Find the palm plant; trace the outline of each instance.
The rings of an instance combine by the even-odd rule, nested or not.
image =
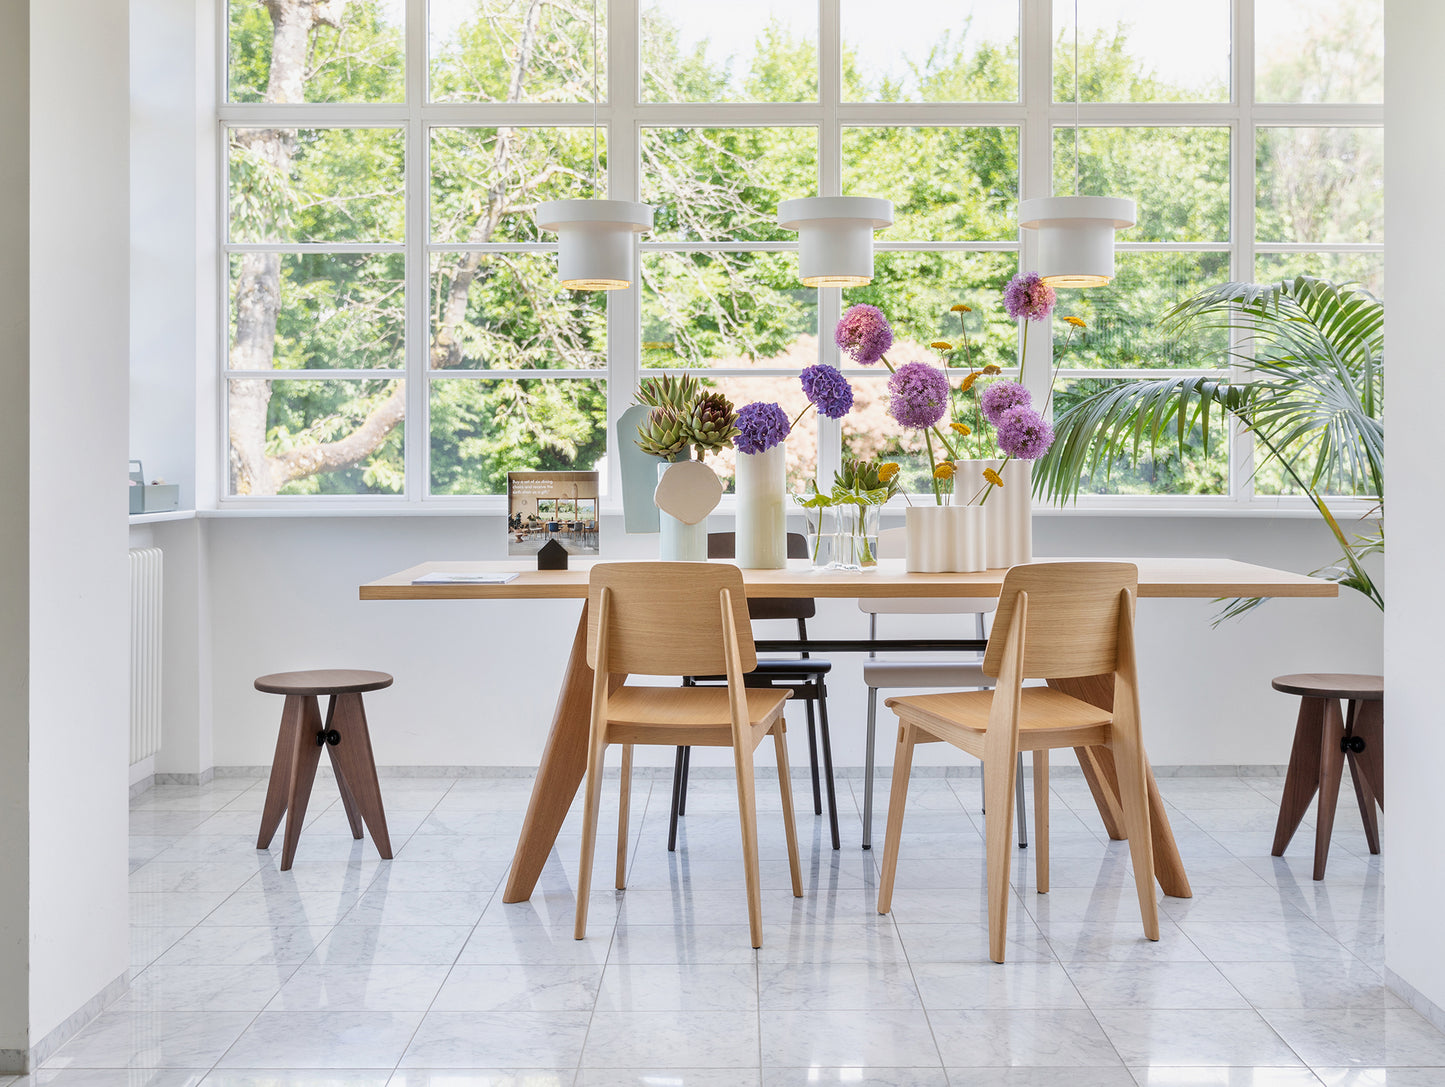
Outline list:
[[[1191,376],[1125,382],[1089,397],[1059,414],[1053,448],[1035,466],[1035,490],[1056,501],[1075,499],[1084,479],[1136,458],[1145,442],[1152,453],[1162,442],[1175,446],[1181,455],[1197,433],[1207,455],[1212,410],[1236,420],[1253,438],[1258,453],[1255,472],[1276,462],[1293,486],[1313,503],[1342,551],[1340,563],[1315,573],[1359,592],[1383,609],[1383,595],[1361,560],[1383,550],[1383,304],[1363,288],[1303,276],[1268,285],[1228,283],[1206,289],[1175,307],[1162,320],[1167,331],[1180,336],[1203,330],[1224,328],[1240,334],[1233,354],[1243,375],[1238,379]],[[1377,527],[1348,536],[1328,506],[1327,495],[1372,496]],[[1239,616],[1262,601],[1242,600],[1229,604],[1219,619]]]

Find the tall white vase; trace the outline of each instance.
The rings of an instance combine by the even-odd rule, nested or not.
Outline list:
[[[953,505],[916,505],[905,510],[906,569],[911,572],[972,572],[988,568],[986,529],[987,506]]]
[[[786,565],[786,478],[785,445],[781,442],[757,454],[738,453],[736,459],[735,491],[736,495],[736,563],[745,569],[783,569]]]
[[[988,467],[999,473],[1005,485],[990,489],[984,501],[988,568],[1004,568],[1032,561],[1032,461],[1013,459],[1005,467],[1003,459],[965,460],[955,462],[954,503],[962,505],[976,504],[979,493],[985,485],[982,473]]]

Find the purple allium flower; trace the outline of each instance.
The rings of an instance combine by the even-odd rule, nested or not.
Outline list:
[[[1053,444],[1054,434],[1051,425],[1038,413],[1030,407],[1017,407],[1004,414],[998,424],[997,438],[999,447],[1005,454],[1023,460],[1034,460],[1044,455]]]
[[[889,323],[881,310],[871,305],[859,304],[849,308],[836,326],[835,341],[838,347],[860,365],[872,365],[878,362],[893,343],[893,334]]]
[[[1020,407],[1031,408],[1031,394],[1022,384],[1012,381],[998,381],[989,385],[980,396],[980,407],[985,418],[991,423],[997,426],[1007,412]]]
[[[790,425],[786,413],[775,402],[757,402],[747,404],[738,411],[737,425],[740,432],[733,439],[734,446],[740,453],[753,454],[760,453],[781,443],[788,436]]]
[[[889,379],[888,388],[890,395],[889,414],[904,427],[923,430],[934,425],[946,414],[950,393],[950,384],[944,372],[923,362],[912,362],[900,366]]]
[[[836,368],[823,364],[816,364],[803,370],[800,376],[803,391],[810,402],[817,407],[820,414],[833,419],[840,419],[847,414],[853,405],[854,395],[850,384]]]
[[[1054,289],[1044,283],[1038,273],[1020,273],[1012,278],[1005,290],[1004,297],[1005,309],[1010,317],[1017,319],[1021,317],[1036,321],[1048,317],[1057,301]]]

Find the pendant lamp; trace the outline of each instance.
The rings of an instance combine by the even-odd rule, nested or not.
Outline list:
[[[800,198],[783,201],[778,205],[778,223],[782,228],[796,230],[799,235],[799,268],[801,281],[809,287],[853,287],[869,284],[873,276],[873,231],[893,224],[892,202],[882,198],[837,196]]]
[[[1019,207],[1020,227],[1039,231],[1037,267],[1044,283],[1054,287],[1091,287],[1107,285],[1114,275],[1114,231],[1135,225],[1137,211],[1135,201],[1127,198],[1079,195],[1079,125],[1078,0],[1074,0],[1074,195],[1021,200]]]
[[[535,213],[537,227],[557,232],[559,249],[559,275],[562,286],[574,290],[621,290],[631,286],[635,256],[634,237],[653,228],[654,209],[647,204],[623,200],[599,199],[569,199],[539,203]],[[593,155],[592,192],[596,194],[598,174],[598,40],[597,1],[593,0]]]

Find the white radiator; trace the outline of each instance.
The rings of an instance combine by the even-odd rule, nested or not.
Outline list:
[[[130,549],[130,738],[130,763],[134,765],[159,751],[161,737],[162,615],[162,551],[158,548]]]

